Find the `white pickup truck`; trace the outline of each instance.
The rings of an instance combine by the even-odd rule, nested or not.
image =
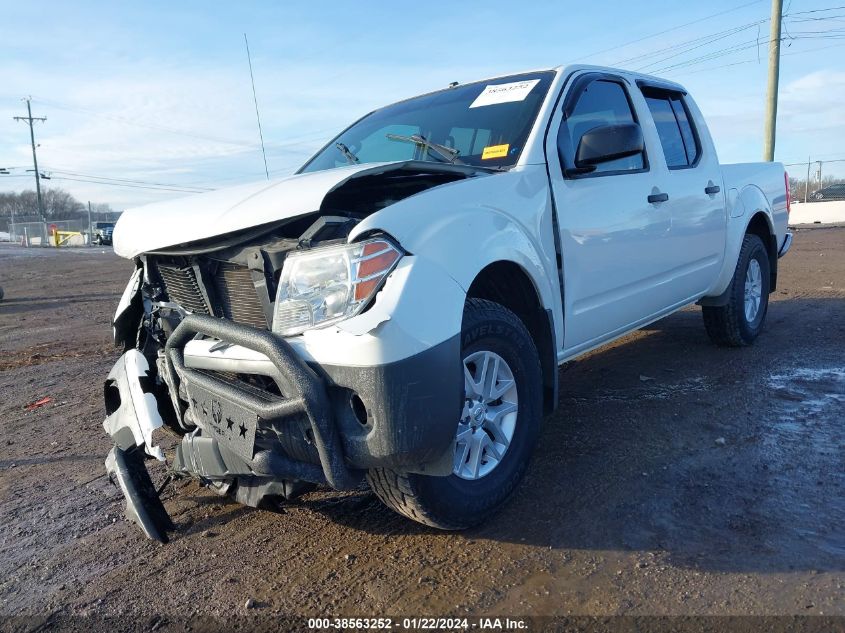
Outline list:
[[[292,498],[318,484],[350,490],[366,481],[384,503],[412,519],[445,530],[482,523],[510,497],[528,466],[543,417],[556,408],[559,364],[689,305],[700,303],[707,333],[718,345],[750,345],[763,329],[770,294],[776,288],[778,259],[790,248],[788,180],[780,163],[721,165],[703,117],[682,85],[609,67],[568,66],[457,85],[390,105],[360,118],[325,146],[294,175],[125,211],[114,230],[114,250],[137,266],[114,317],[115,342],[126,350],[105,381],[106,427],[115,444],[105,465],[127,498],[127,514],[152,538],[165,540],[172,525],[151,483],[144,458],[166,459],[157,434],[169,428],[179,439],[166,461],[173,476],[189,476],[252,507],[276,498]]]

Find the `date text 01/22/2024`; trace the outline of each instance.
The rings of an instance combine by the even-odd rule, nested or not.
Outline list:
[[[354,629],[391,630],[395,629],[416,631],[421,630],[453,631],[470,630],[519,631],[528,629],[528,623],[522,619],[517,619],[493,617],[484,617],[475,619],[463,618],[421,617],[407,617],[399,619],[387,618],[362,618],[309,618],[307,624],[309,630],[337,630]]]

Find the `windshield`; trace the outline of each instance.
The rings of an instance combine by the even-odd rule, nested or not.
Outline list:
[[[300,172],[320,171],[354,163],[364,163],[421,160],[498,168],[511,167],[517,162],[554,75],[552,70],[511,76],[459,86],[406,100],[372,112],[354,124],[329,143],[302,168]]]

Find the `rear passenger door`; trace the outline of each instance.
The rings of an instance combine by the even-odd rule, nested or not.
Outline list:
[[[652,162],[660,161],[666,172],[661,185],[668,197],[667,205],[671,214],[671,236],[667,243],[668,275],[666,282],[671,285],[673,295],[677,301],[685,301],[701,295],[711,287],[719,273],[724,251],[727,220],[721,173],[715,150],[706,128],[697,126],[695,120],[702,120],[695,106],[686,94],[674,87],[638,82],[650,114],[643,116],[643,125],[653,125],[660,142],[662,156],[652,155]]]

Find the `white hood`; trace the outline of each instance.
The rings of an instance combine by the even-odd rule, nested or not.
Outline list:
[[[350,178],[363,172],[378,173],[385,170],[385,166],[401,168],[408,163],[372,163],[365,165],[354,165],[321,171],[289,176],[278,180],[259,182],[143,206],[125,211],[118,221],[113,234],[113,250],[122,257],[131,258],[143,253],[212,237],[318,211],[325,195]]]

